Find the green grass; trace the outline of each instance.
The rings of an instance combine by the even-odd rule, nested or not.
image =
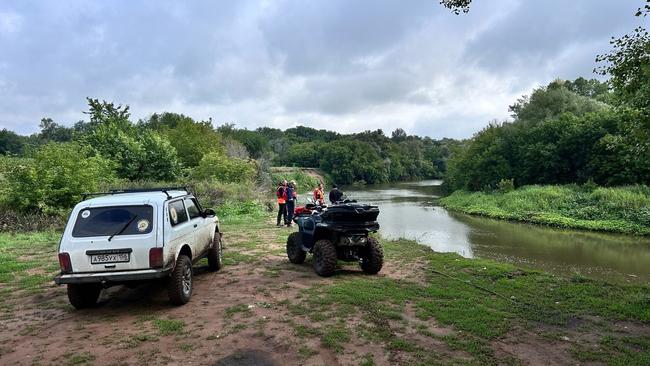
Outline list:
[[[321,337],[321,342],[323,346],[334,350],[337,352],[342,352],[344,344],[350,341],[350,333],[343,324],[338,324],[336,325],[331,325],[326,328]]]
[[[540,186],[534,185],[521,187],[509,192],[496,191],[492,193],[459,191],[453,192],[450,196],[440,199],[440,203],[446,208],[474,215],[480,215],[498,219],[504,219],[560,227],[643,235],[650,235],[650,186],[636,186],[607,188],[588,185]]]
[[[167,319],[156,319],[152,322],[158,330],[160,334],[164,336],[171,335],[176,334],[174,335],[179,335],[183,333],[184,328],[185,324],[183,320]]]
[[[298,348],[298,353],[299,357],[303,360],[306,360],[319,353],[315,350],[309,347],[303,345]]]
[[[225,308],[225,313],[226,317],[231,318],[236,314],[241,313],[249,314],[251,310],[250,309],[247,304],[238,304]]]
[[[56,255],[58,242],[61,234],[53,231],[45,232],[19,233],[0,233],[0,277],[0,284],[6,285],[15,290],[25,290],[31,293],[38,292],[45,286],[52,283],[53,277],[58,271],[59,267]],[[36,271],[45,273],[30,273],[30,271]]]
[[[349,316],[360,315],[368,325],[355,328],[359,336],[374,342],[383,342],[389,350],[418,353],[418,347],[409,340],[396,337],[394,326],[389,323],[388,319],[399,320],[405,304],[413,306],[417,317],[423,321],[431,320],[460,332],[441,339],[451,348],[469,352],[480,364],[511,361],[497,359],[489,344],[517,328],[524,328],[538,324],[565,329],[576,319],[600,319],[606,322],[622,320],[644,323],[650,323],[650,287],[642,285],[613,284],[581,277],[562,278],[538,271],[521,269],[509,264],[502,264],[488,260],[466,259],[454,254],[444,254],[422,249],[417,243],[402,240],[397,242],[384,242],[387,258],[399,257],[426,259],[429,271],[424,283],[407,280],[362,276],[335,277],[334,283],[326,286],[320,285],[304,290],[301,303],[289,305],[289,311],[296,315],[314,313],[323,314],[326,320],[344,322]],[[640,336],[625,340],[617,340],[610,346],[603,340],[604,352],[613,360],[642,364],[650,349],[648,342]],[[342,326],[321,326],[323,345],[340,351],[349,334]]]

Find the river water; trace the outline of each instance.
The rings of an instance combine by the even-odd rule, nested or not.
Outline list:
[[[437,205],[436,200],[442,193],[439,180],[424,181],[359,187],[346,187],[342,190],[349,198],[378,205],[380,209],[379,221],[381,235],[388,239],[405,238],[415,240],[439,252],[454,252],[468,258],[487,258],[564,275],[575,274],[614,281],[650,283],[650,238],[559,229],[490,219],[451,212]]]

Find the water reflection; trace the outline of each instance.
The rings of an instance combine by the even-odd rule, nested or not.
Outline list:
[[[361,187],[346,187],[345,191],[349,197],[379,205],[381,210],[379,218],[381,234],[388,239],[405,238],[415,240],[441,252],[454,252],[468,258],[477,257],[494,259],[563,274],[578,273],[587,276],[637,282],[650,282],[650,239],[636,237],[557,229],[495,220],[448,212],[435,204],[435,198],[442,194],[440,187],[441,181],[430,180],[417,182]]]

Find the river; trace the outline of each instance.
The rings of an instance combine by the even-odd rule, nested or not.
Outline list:
[[[379,221],[381,235],[388,239],[407,238],[428,246],[438,252],[454,252],[468,258],[487,258],[564,275],[578,274],[588,277],[627,282],[650,283],[650,238],[560,229],[490,219],[451,212],[437,205],[436,200],[442,194],[439,179],[426,181],[347,187],[342,189],[349,198],[378,205],[380,209]]]

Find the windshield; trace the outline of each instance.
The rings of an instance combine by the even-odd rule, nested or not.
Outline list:
[[[81,210],[78,215],[76,221],[72,234],[73,237],[110,236],[118,232],[122,235],[129,235],[146,234],[152,232],[153,207],[148,205],[142,205],[138,206],[119,206],[88,208]]]

